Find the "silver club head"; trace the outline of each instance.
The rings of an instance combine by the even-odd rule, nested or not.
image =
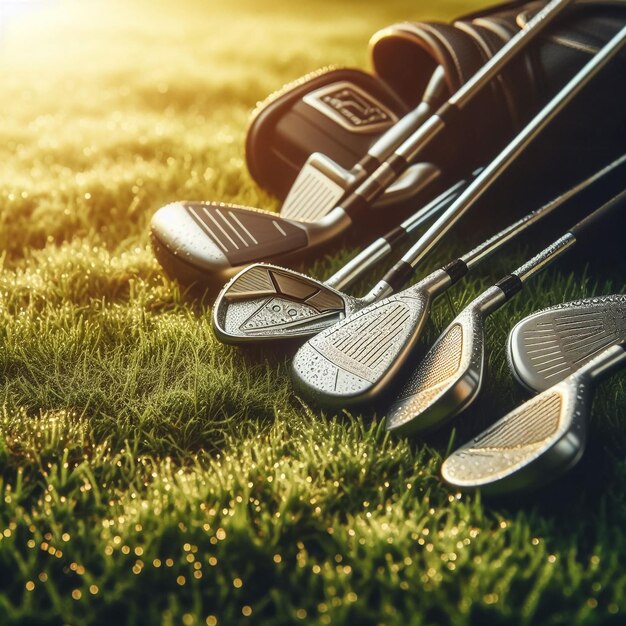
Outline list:
[[[298,272],[267,264],[256,264],[245,269],[227,283],[216,299],[213,309],[213,328],[218,338],[225,343],[244,343],[248,341],[274,340],[280,338],[306,337],[316,333],[341,319],[358,308],[360,301],[344,294]]]
[[[312,249],[331,240],[350,226],[350,220],[341,209],[337,209],[320,222],[310,224],[293,221],[274,213],[233,205],[219,203],[182,201],[172,203],[159,209],[152,218],[151,233],[156,256],[169,274],[185,283],[196,283],[216,291],[241,270],[252,263],[264,260],[295,262],[310,253]]]
[[[403,435],[431,430],[441,425],[459,413],[471,403],[479,392],[483,376],[485,356],[485,344],[484,321],[489,312],[505,300],[504,293],[495,285],[487,290],[473,301],[458,315],[441,335],[403,386],[387,415],[386,430]]]
[[[339,204],[344,195],[360,181],[354,172],[344,168],[322,153],[313,153],[308,158],[293,184],[281,208],[280,213],[282,217],[303,222],[314,222],[320,220]],[[377,209],[400,204],[417,196],[425,186],[439,175],[437,168],[428,163],[418,163],[411,166],[395,181],[391,184],[374,204]]]
[[[313,153],[308,158],[295,180],[281,208],[281,216],[302,221],[314,221],[322,217],[338,204],[348,188],[356,182],[356,176],[322,153]]]
[[[575,371],[604,349],[622,339],[626,339],[626,295],[611,295],[566,303],[537,312],[520,321],[511,331],[508,341],[508,360],[513,375],[521,384],[533,391],[544,391]]]
[[[444,461],[441,471],[444,480],[453,487],[468,490],[479,488],[489,494],[511,493],[535,487],[554,479],[574,465],[582,456],[586,439],[586,426],[591,402],[594,379],[626,363],[626,355],[622,347],[613,345],[565,379],[516,408],[485,431],[457,450]]]
[[[444,270],[438,270],[412,287],[369,306],[313,337],[299,349],[293,360],[292,373],[294,383],[306,395],[327,406],[343,407],[362,403],[373,398],[383,390],[400,368],[417,341],[430,312],[431,301],[441,288],[450,283],[450,277]]]

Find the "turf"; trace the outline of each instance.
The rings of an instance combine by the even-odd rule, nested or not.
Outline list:
[[[0,61],[4,83],[0,97],[0,376],[0,624],[293,624],[622,624],[626,618],[626,504],[624,377],[603,385],[595,403],[588,452],[579,468],[551,487],[522,499],[493,501],[451,492],[439,482],[438,469],[444,453],[524,398],[508,377],[502,345],[512,322],[538,307],[582,296],[623,290],[619,269],[603,271],[579,261],[564,265],[544,275],[489,323],[489,378],[483,398],[455,427],[425,441],[398,440],[384,435],[384,411],[327,416],[294,396],[288,377],[289,352],[240,351],[220,345],[210,333],[209,308],[164,277],[149,248],[147,226],[154,209],[175,198],[213,198],[276,209],[278,203],[257,188],[246,173],[242,150],[246,119],[255,102],[286,82],[327,63],[367,66],[366,42],[373,31],[399,19],[448,18],[468,8],[465,2],[305,2],[111,2],[1,2]],[[437,304],[426,339],[432,339],[459,306],[530,251],[525,243]],[[321,260],[313,270],[326,276],[347,253]]]

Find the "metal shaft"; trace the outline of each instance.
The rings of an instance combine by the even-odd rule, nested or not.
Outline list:
[[[456,223],[478,200],[498,177],[523,151],[549,123],[600,70],[614,57],[626,40],[626,27],[624,27],[573,77],[485,169],[449,208],[424,234],[402,259],[414,267],[432,250]]]
[[[463,188],[468,184],[466,180],[461,180],[446,190],[403,222],[400,226],[374,241],[364,249],[333,275],[325,281],[325,285],[335,289],[342,290],[364,276],[382,260],[392,252],[393,246],[402,243],[418,228],[429,220],[444,211],[460,193]]]
[[[473,77],[432,116],[417,129],[372,175],[367,178],[341,206],[348,213],[365,202],[370,203],[377,199],[391,183],[397,179],[416,158],[423,148],[444,129],[447,124],[490,80],[494,79],[511,60],[518,54],[556,18],[574,0],[551,0],[537,15],[490,59]]]
[[[498,233],[461,257],[468,269],[475,266],[505,245],[512,239],[537,222],[546,217],[562,205],[607,174],[626,163],[626,153],[609,164],[566,191],[542,207],[530,213]]]

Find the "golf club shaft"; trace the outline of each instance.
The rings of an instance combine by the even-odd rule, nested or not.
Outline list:
[[[450,264],[461,265],[465,267],[467,271],[486,259],[511,240],[542,219],[546,217],[574,197],[608,174],[626,163],[626,153],[582,181],[575,185],[540,208],[528,214],[509,226]]]
[[[340,205],[344,212],[350,215],[364,210],[383,193],[385,189],[402,174],[425,146],[459,115],[460,111],[478,94],[489,81],[496,77],[509,62],[513,59],[563,11],[574,0],[552,0],[529,21],[527,25],[506,44],[462,87],[406,140],[399,148]]]
[[[624,27],[574,76],[483,171],[445,212],[435,222],[371,292],[387,294],[392,292],[398,282],[403,283],[414,273],[418,264],[453,226],[477,201],[494,182],[498,177],[524,150],[529,144],[596,74],[602,69],[619,50],[626,40],[626,27]]]
[[[423,98],[419,105],[409,112],[383,134],[369,149],[366,154],[355,166],[353,170],[359,182],[372,173],[414,132],[433,114],[433,107],[443,100],[446,87],[444,68],[438,65],[424,91]]]
[[[325,285],[339,290],[343,290],[365,275],[382,260],[392,252],[393,248],[408,240],[413,232],[423,224],[447,208],[468,184],[467,180],[461,180],[446,190],[407,219],[402,224],[376,240],[369,245],[327,280],[325,281]]]
[[[578,243],[587,239],[595,228],[606,219],[613,216],[626,207],[626,189],[625,189],[574,226],[566,233],[531,259],[495,284],[504,293],[505,299],[499,302],[498,306],[521,290],[524,285],[528,280],[553,263],[566,252]]]

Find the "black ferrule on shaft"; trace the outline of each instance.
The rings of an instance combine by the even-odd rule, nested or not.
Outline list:
[[[412,276],[414,272],[414,268],[408,263],[401,260],[394,265],[385,275],[382,280],[386,282],[394,291],[404,285]]]
[[[495,286],[499,288],[504,294],[507,300],[521,290],[523,286],[522,282],[518,276],[514,274],[509,274],[502,279],[497,282]]]
[[[365,171],[366,175],[372,174],[381,164],[380,160],[376,157],[369,154],[367,154],[358,162],[358,166]]]
[[[400,226],[398,226],[388,233],[384,238],[388,245],[393,246],[397,245],[403,241],[407,235],[407,231]]]
[[[395,153],[386,159],[385,164],[398,176],[404,172],[408,168],[408,163],[406,159],[402,156]]]
[[[450,277],[452,285],[454,284],[467,274],[468,270],[467,264],[461,259],[457,259],[447,264],[447,265],[442,268]]]

